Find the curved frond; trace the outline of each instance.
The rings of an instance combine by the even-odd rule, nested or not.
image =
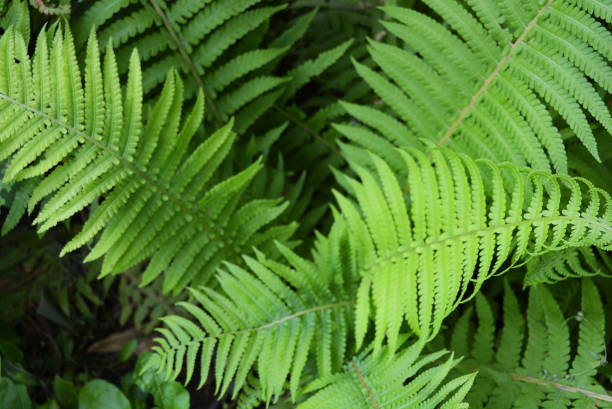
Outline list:
[[[356,307],[356,336],[359,347],[373,318],[375,332],[375,351],[387,340],[391,349],[395,347],[402,323],[406,322],[417,335],[426,338],[434,337],[442,325],[443,319],[467,298],[476,293],[486,279],[523,263],[534,256],[557,250],[594,245],[608,250],[612,244],[612,201],[608,193],[596,188],[587,180],[526,169],[520,170],[509,164],[497,165],[485,160],[475,161],[447,150],[434,149],[430,157],[417,150],[398,151],[406,178],[400,183],[386,163],[378,157],[371,157],[377,171],[373,174],[360,167],[354,167],[361,181],[344,176],[340,179],[355,199],[336,193],[342,220],[347,222],[360,281]]]
[[[473,382],[475,374],[470,374],[447,380],[449,372],[460,360],[454,358],[452,354],[447,359],[445,351],[421,356],[422,346],[419,342],[403,349],[401,353],[395,355],[388,349],[378,356],[368,355],[354,358],[346,364],[343,372],[326,378],[318,379],[305,387],[305,391],[317,391],[314,395],[301,404],[297,405],[297,409],[378,409],[390,407],[405,408],[431,408],[458,409],[467,407],[464,399]]]
[[[612,273],[609,268],[612,267],[612,261],[608,255],[595,249],[588,247],[579,247],[556,252],[548,253],[544,255],[533,258],[527,264],[527,272],[524,283],[526,286],[530,286],[544,283],[553,284],[564,279],[573,278],[598,276],[612,277]]]

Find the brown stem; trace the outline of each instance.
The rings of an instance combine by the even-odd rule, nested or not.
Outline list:
[[[612,397],[608,394],[601,394],[577,387],[570,386],[562,384],[556,382],[548,381],[542,379],[510,373],[509,376],[518,381],[530,383],[545,386],[552,386],[562,391],[573,393],[577,393],[582,394],[590,398],[608,402],[612,402]]]
[[[373,392],[369,386],[365,381],[365,379],[362,373],[359,369],[354,360],[352,360],[351,363],[353,369],[359,381],[363,387],[366,391],[371,404],[372,408],[376,409],[380,409],[380,407],[376,400],[374,395]]]
[[[437,145],[440,146],[447,141],[461,124],[474,106],[481,95],[487,90],[489,86],[496,78],[500,74],[501,70],[514,54],[516,50],[524,41],[526,37],[536,25],[540,16],[552,5],[553,0],[548,0],[546,4],[538,11],[536,15],[517,39],[512,45],[509,51],[497,65],[493,71],[478,90],[472,97],[468,104],[464,107],[455,121],[453,122]]]
[[[158,4],[156,0],[149,0],[157,13],[162,20],[170,36],[176,45],[182,57],[187,64],[191,72],[191,73],[198,85],[203,91],[207,104],[211,110],[219,126],[223,126],[223,122],[214,103],[210,97],[205,86],[202,79],[199,75],[193,62],[187,53],[171,24],[164,12]]]

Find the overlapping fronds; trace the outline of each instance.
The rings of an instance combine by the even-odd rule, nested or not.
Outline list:
[[[280,248],[288,264],[272,262],[259,253],[257,259],[245,257],[249,271],[229,263],[217,276],[220,286],[220,292],[204,287],[189,290],[200,306],[187,302],[179,303],[196,322],[177,315],[162,318],[167,327],[157,330],[164,336],[157,339],[156,354],[157,360],[151,362],[173,380],[184,370],[187,384],[194,375],[199,377],[199,387],[206,381],[213,359],[217,393],[222,396],[233,382],[233,395],[237,394],[245,384],[248,374],[256,370],[261,390],[261,399],[268,402],[279,397],[287,387],[294,396],[299,386],[307,360],[315,362],[318,376],[327,376],[341,369],[345,359],[351,324],[350,307],[354,302],[354,278],[351,274],[351,255],[346,246],[348,242],[340,230],[336,227],[332,233],[333,241],[320,240],[314,263],[301,258],[287,248]]]
[[[344,372],[325,378],[321,378],[306,386],[305,391],[317,391],[313,396],[297,406],[298,409],[371,409],[394,408],[436,408],[451,409],[468,408],[464,399],[473,382],[475,374],[468,374],[447,381],[449,371],[461,361],[451,356],[444,358],[449,352],[443,351],[422,356],[422,344],[417,342],[396,355],[388,349],[378,356],[368,355],[364,357],[356,357],[346,363]]]
[[[157,326],[161,325],[160,318],[177,311],[176,303],[185,300],[188,296],[185,290],[181,292],[177,295],[163,294],[163,282],[156,281],[146,286],[139,285],[139,281],[136,274],[129,272],[125,272],[118,276],[109,276],[108,278],[118,283],[118,301],[120,308],[118,316],[118,322],[120,326],[129,325],[144,333],[152,333]]]
[[[144,93],[163,83],[167,71],[174,67],[180,67],[187,74],[191,75],[191,70],[195,70],[194,75],[201,76],[207,71],[205,84],[213,97],[233,81],[273,60],[281,55],[289,44],[281,44],[268,50],[257,50],[257,39],[250,42],[245,37],[248,33],[260,39],[269,18],[285,7],[267,6],[260,0],[235,1],[229,0],[199,1],[125,0],[100,0],[89,6],[81,17],[74,22],[75,35],[82,39],[94,26],[98,27],[98,36],[103,44],[110,39],[116,44],[121,74],[129,69],[126,63],[133,48],[138,48],[144,67]],[[218,58],[232,46],[245,54],[234,55],[235,59],[229,63],[233,69],[223,69],[216,72],[207,72],[211,67],[220,68]],[[267,78],[269,90],[274,88],[283,78]],[[201,84],[188,87],[193,93]],[[260,77],[259,82],[266,80]]]
[[[93,26],[98,27],[98,35],[102,43],[112,39],[118,48],[117,55],[120,75],[128,71],[128,57],[134,47],[139,50],[143,65],[143,87],[145,95],[157,89],[164,80],[167,71],[175,66],[183,72],[186,83],[186,98],[191,98],[199,87],[204,90],[212,120],[219,124],[232,116],[236,118],[236,131],[240,134],[276,103],[280,103],[290,97],[313,77],[325,70],[345,51],[349,43],[342,44],[280,76],[274,73],[274,69],[296,41],[300,39],[308,28],[315,11],[299,16],[288,28],[271,39],[268,33],[270,19],[287,8],[285,3],[257,0],[170,1],[158,0],[100,0],[85,9],[84,14],[74,22],[76,36],[82,38]]]
[[[200,93],[190,114],[181,122],[183,86],[178,74],[170,70],[159,98],[145,122],[142,117],[142,76],[137,52],[132,55],[126,88],[120,86],[114,52],[109,42],[102,66],[95,34],[90,35],[84,67],[84,83],[80,73],[70,32],[57,31],[50,41],[46,29],[39,34],[34,55],[30,58],[21,35],[10,29],[0,39],[0,130],[0,160],[9,159],[4,178],[9,182],[40,178],[28,203],[30,212],[41,202],[35,222],[41,232],[89,207],[89,216],[82,229],[64,248],[63,254],[90,243],[101,232],[86,260],[91,260],[104,256],[102,275],[122,271],[146,259],[151,259],[144,273],[143,284],[148,283],[165,270],[164,291],[178,290],[191,282],[204,283],[223,259],[240,262],[242,255],[256,245],[266,251],[273,251],[272,240],[286,240],[295,226],[278,227],[267,231],[263,228],[284,210],[278,199],[241,201],[241,195],[261,165],[256,162],[226,180],[216,180],[215,173],[231,146],[234,138],[231,121],[193,149],[189,146],[204,114],[204,98]]]
[[[15,0],[10,2],[0,1],[0,28],[5,30],[12,26],[21,33],[27,43],[30,36],[30,15],[27,1],[23,0]]]
[[[467,345],[467,349],[458,346],[457,354],[465,353],[468,357],[462,362],[463,372],[478,370],[478,375],[467,398],[471,408],[579,408],[612,408],[612,398],[595,379],[598,369],[606,364],[604,311],[597,288],[590,279],[582,279],[582,297],[580,310],[566,319],[560,307],[546,287],[541,285],[530,289],[528,306],[526,316],[522,313],[517,300],[510,286],[506,284],[503,303],[503,316],[500,320],[501,331],[497,331],[491,307],[485,297],[480,295],[475,299],[478,325],[475,331],[466,331],[472,312],[471,307],[457,323],[453,338],[456,345]],[[577,332],[577,337],[571,335]],[[578,326],[576,332],[573,327]]]
[[[402,324],[405,320],[413,332],[426,341],[437,333],[444,319],[459,303],[478,291],[484,280],[536,255],[564,248],[592,245],[608,248],[612,242],[612,203],[608,195],[583,180],[531,170],[519,170],[509,163],[500,167],[486,160],[476,161],[446,150],[434,149],[431,161],[424,153],[398,151],[406,168],[409,197],[405,197],[389,166],[377,157],[372,158],[379,171],[374,176],[361,168],[356,169],[362,181],[345,178],[358,203],[337,193],[339,206],[331,236],[319,240],[313,263],[300,259],[288,250],[281,249],[291,267],[266,261],[247,259],[251,273],[233,265],[219,275],[220,293],[207,289],[193,290],[193,294],[203,307],[183,304],[198,323],[179,317],[168,317],[157,348],[160,368],[175,378],[185,366],[188,380],[192,377],[198,354],[203,358],[201,380],[205,380],[215,346],[219,350],[215,367],[219,391],[223,393],[235,375],[238,387],[243,384],[249,370],[256,366],[266,399],[279,396],[289,371],[301,371],[305,357],[314,347],[319,374],[326,374],[343,362],[347,328],[354,326],[358,351],[366,336],[370,319],[374,320],[373,352],[379,353],[385,337],[392,352],[398,348]],[[298,386],[299,376],[290,375],[292,392]],[[299,338],[299,344],[304,357],[292,357]],[[318,320],[314,328],[304,335],[306,323]],[[350,307],[354,314],[349,321],[343,311]],[[332,326],[336,330],[332,339],[327,332]],[[485,188],[487,178],[492,183]]]
[[[355,62],[356,69],[385,105],[383,110],[346,103],[346,110],[364,125],[356,132],[344,125],[337,128],[360,148],[372,151],[386,158],[391,146],[414,146],[422,137],[438,145],[446,145],[477,158],[486,158],[498,162],[509,161],[520,167],[527,166],[535,169],[567,173],[567,157],[563,139],[557,127],[558,115],[567,123],[575,135],[595,158],[599,159],[598,149],[591,127],[592,118],[612,134],[612,117],[599,91],[612,92],[612,35],[609,29],[612,13],[609,1],[548,0],[539,2],[472,0],[461,2],[454,0],[424,0],[426,4],[440,17],[440,21],[411,9],[383,7],[392,21],[381,22],[388,32],[401,41],[401,45],[386,44],[382,41],[370,41],[369,50],[380,71]]]
[[[527,263],[527,272],[524,282],[525,286],[530,286],[544,283],[553,284],[559,281],[571,278],[598,276],[612,277],[612,260],[606,253],[590,247],[579,247],[556,252],[547,253],[541,256],[535,257]]]
[[[375,175],[358,166],[355,170],[362,182],[347,177],[344,182],[355,198],[355,202],[337,193],[340,212],[349,229],[355,261],[361,278],[356,307],[356,338],[359,346],[363,340],[372,317],[375,327],[375,349],[379,348],[386,337],[390,348],[395,348],[402,324],[406,322],[418,336],[426,338],[436,335],[444,319],[462,301],[476,292],[487,278],[520,264],[535,255],[571,247],[595,245],[608,250],[612,244],[612,201],[608,193],[594,187],[586,180],[526,169],[521,171],[509,163],[499,166],[487,160],[475,161],[466,156],[435,148],[429,157],[417,150],[397,151],[399,161],[394,165],[404,168],[405,183],[400,184],[388,164],[373,155],[372,160],[377,170]]]

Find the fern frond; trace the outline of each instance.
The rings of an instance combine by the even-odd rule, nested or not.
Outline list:
[[[610,60],[612,36],[607,25],[597,19],[608,19],[610,7],[607,2],[590,2],[557,0],[535,3],[511,1],[498,3],[482,1],[426,0],[426,4],[441,18],[441,22],[416,11],[397,7],[384,7],[384,11],[395,21],[381,21],[388,32],[402,41],[402,47],[370,40],[369,51],[380,70],[374,70],[355,61],[355,69],[385,104],[385,113],[373,114],[369,108],[346,106],[348,112],[363,124],[362,129],[394,146],[417,143],[415,138],[426,138],[439,146],[444,145],[478,158],[486,158],[496,162],[509,161],[520,167],[527,166],[540,170],[567,173],[568,167],[565,143],[556,125],[557,112],[595,159],[599,160],[599,152],[588,118],[592,117],[604,127],[608,134],[612,134],[612,116],[596,86],[608,93],[612,91]],[[372,149],[358,134],[345,127],[338,130],[361,149]],[[375,125],[383,114],[388,125],[379,129]],[[399,131],[399,121],[408,131]]]
[[[181,122],[183,98],[183,83],[174,71],[169,72],[160,96],[145,122],[142,117],[142,76],[137,52],[132,55],[126,89],[121,90],[114,52],[109,42],[104,60],[101,65],[97,41],[93,31],[88,42],[83,84],[70,32],[58,31],[49,43],[45,29],[39,35],[34,57],[28,57],[23,37],[11,29],[0,39],[0,108],[3,112],[0,129],[0,159],[10,159],[4,175],[7,182],[40,178],[28,203],[30,212],[41,202],[35,222],[41,232],[91,206],[90,214],[81,231],[62,249],[64,254],[86,245],[99,236],[86,260],[93,260],[104,256],[101,275],[119,272],[150,258],[143,277],[143,284],[149,283],[164,271],[164,291],[178,291],[190,282],[204,284],[223,259],[240,262],[240,256],[256,244],[264,246],[275,239],[286,240],[295,227],[287,226],[275,230],[277,237],[271,237],[264,228],[281,213],[285,206],[276,199],[241,202],[242,194],[261,166],[258,161],[225,180],[217,180],[215,173],[227,154],[235,137],[231,121],[192,150],[188,149],[204,115],[204,99],[201,92],[190,114]]]
[[[354,358],[346,364],[343,372],[326,378],[318,379],[305,387],[306,391],[316,390],[315,394],[296,407],[300,409],[331,409],[402,407],[419,408],[468,408],[464,399],[473,382],[475,374],[469,374],[450,380],[446,380],[450,370],[460,361],[451,354],[448,359],[443,358],[446,351],[420,356],[423,347],[419,342],[403,349],[401,353],[395,355],[388,349],[378,356],[370,355]]]
[[[231,264],[219,276],[222,293],[208,289],[192,290],[201,307],[183,304],[198,324],[179,317],[168,317],[157,348],[158,366],[173,379],[185,366],[188,380],[193,376],[198,354],[203,358],[201,382],[208,376],[208,365],[217,346],[215,370],[218,392],[223,393],[235,376],[238,390],[250,370],[257,368],[266,402],[279,395],[288,376],[293,393],[299,383],[304,360],[312,353],[320,376],[331,374],[342,365],[347,343],[347,330],[354,324],[358,351],[364,340],[372,317],[374,322],[373,353],[379,353],[384,339],[392,352],[400,346],[400,331],[404,321],[423,340],[431,339],[438,331],[445,317],[478,290],[485,280],[536,255],[560,249],[589,245],[608,248],[612,242],[612,203],[608,195],[583,180],[531,170],[520,170],[509,164],[498,166],[486,160],[476,161],[446,150],[434,149],[429,159],[419,151],[399,151],[408,175],[409,197],[405,197],[389,166],[377,157],[371,158],[377,168],[376,175],[356,167],[361,183],[346,176],[342,180],[356,198],[359,207],[349,197],[336,193],[339,206],[330,238],[319,237],[311,263],[280,247],[290,267],[263,259],[246,259],[252,273]],[[491,314],[486,332],[477,332],[479,346],[493,342],[493,318]],[[301,359],[293,358],[294,340],[299,335],[304,340]],[[274,353],[266,347],[286,344],[290,355]],[[477,311],[482,316],[488,308],[483,298],[478,298]],[[311,320],[317,320],[312,333],[301,334]],[[349,311],[354,311],[354,322],[347,319]],[[491,361],[494,355],[490,351],[485,360]],[[330,339],[332,325],[337,334]],[[262,338],[278,340],[263,343]],[[491,184],[484,183],[490,175]]]
[[[607,193],[594,187],[587,180],[529,170],[520,170],[509,164],[499,166],[485,160],[474,161],[468,157],[444,150],[434,149],[430,158],[418,150],[398,151],[406,178],[400,183],[386,163],[378,157],[370,157],[376,168],[374,175],[356,165],[355,170],[361,182],[344,175],[340,180],[355,199],[336,193],[342,218],[348,226],[360,281],[356,307],[356,338],[359,347],[363,341],[372,316],[375,330],[375,351],[381,346],[385,337],[391,349],[395,347],[402,323],[406,322],[417,335],[428,339],[437,333],[444,319],[458,304],[477,292],[486,279],[523,263],[534,256],[557,250],[594,245],[608,250],[612,242],[612,201]],[[400,189],[405,184],[408,196]]]
[[[498,338],[492,338],[485,344],[472,343],[472,350],[461,364],[464,368],[459,372],[480,371],[474,382],[474,388],[466,395],[471,408],[553,408],[612,407],[612,399],[595,379],[599,367],[605,364],[605,316],[600,296],[593,282],[585,277],[582,281],[582,307],[575,317],[578,322],[578,336],[576,340],[570,337],[568,322],[572,317],[565,319],[558,304],[545,286],[531,287],[526,317],[522,314],[515,295],[509,285],[505,284],[503,315],[500,321],[502,328]],[[483,353],[488,355],[492,350],[496,352],[495,360],[481,358]],[[485,318],[486,331],[495,331],[495,326]],[[479,328],[483,325],[480,314],[477,310]],[[527,327],[527,338],[525,338],[525,327]]]
[[[93,27],[98,27],[98,34],[103,44],[111,40],[118,46],[117,55],[120,75],[126,74],[128,67],[127,62],[133,48],[139,49],[143,66],[143,89],[146,96],[159,89],[169,69],[175,67],[182,71],[186,82],[185,97],[191,99],[198,88],[204,91],[210,112],[219,126],[233,116],[236,123],[235,130],[240,135],[281,98],[285,100],[291,96],[312,77],[319,74],[346,50],[346,45],[329,51],[321,60],[296,67],[286,78],[274,74],[274,69],[308,27],[316,11],[300,16],[293,27],[276,34],[275,40],[267,40],[260,46],[262,38],[267,32],[270,19],[285,9],[286,5],[258,0],[173,1],[149,0],[131,1],[101,0],[86,9],[74,23],[76,38],[82,38]]]
[[[249,271],[229,263],[217,276],[221,290],[217,291],[204,287],[190,290],[192,296],[201,306],[185,302],[179,304],[197,323],[176,315],[162,318],[167,327],[158,330],[163,337],[157,338],[158,345],[154,347],[158,360],[153,364],[173,380],[185,369],[185,384],[195,375],[200,377],[200,388],[208,377],[210,364],[213,359],[216,384],[215,392],[222,396],[233,382],[233,396],[237,394],[245,384],[248,374],[256,369],[261,389],[261,399],[267,402],[278,399],[287,386],[294,397],[299,386],[307,360],[316,362],[318,376],[327,376],[341,369],[347,352],[348,334],[350,327],[350,306],[354,303],[350,293],[354,278],[349,275],[351,263],[346,237],[335,227],[331,236],[340,235],[336,241],[320,241],[314,263],[301,258],[285,247],[279,247],[288,265],[270,261],[259,252],[256,259],[245,257]]]

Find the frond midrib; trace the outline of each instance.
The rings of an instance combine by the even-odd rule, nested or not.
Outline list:
[[[475,367],[473,361],[468,365],[461,365],[470,371],[480,371],[485,368],[500,374],[506,375],[519,382],[529,383],[546,387],[553,387],[561,391],[580,394],[592,399],[596,399],[608,402],[612,402],[612,395],[597,393],[580,387],[568,385],[536,377],[523,375],[513,372],[501,370],[494,365],[481,364]]]
[[[194,345],[199,344],[208,339],[218,339],[230,335],[236,335],[249,332],[256,332],[279,325],[283,323],[300,317],[306,315],[325,310],[340,308],[355,304],[356,300],[346,300],[340,302],[322,305],[303,310],[293,314],[285,316],[269,323],[256,327],[249,328],[226,332],[221,332],[217,334],[207,334],[206,338],[198,339],[194,339],[188,342],[182,342],[175,346],[171,346],[171,348],[167,348],[166,351],[176,350]]]
[[[187,52],[176,32],[174,30],[168,18],[157,2],[156,0],[149,0],[158,15],[161,19],[166,30],[178,49],[181,56],[188,66],[192,75],[196,82],[203,92],[208,106],[211,110],[219,127],[223,126],[223,122],[214,102],[210,96],[206,87],[202,79],[198,73],[195,64]]]
[[[362,275],[370,274],[377,265],[386,263],[411,252],[432,247],[437,247],[451,241],[456,241],[467,236],[478,235],[489,232],[494,232],[498,230],[504,230],[510,228],[515,228],[526,224],[545,223],[550,223],[556,221],[566,221],[571,222],[577,220],[586,221],[592,225],[600,226],[612,234],[612,227],[601,223],[595,218],[591,219],[576,217],[558,215],[529,219],[524,219],[518,222],[492,225],[482,228],[474,230],[470,230],[426,243],[422,242],[416,243],[409,247],[401,246],[389,253],[377,258],[375,262],[362,270]]]
[[[372,408],[375,409],[380,409],[380,406],[377,401],[371,388],[367,383],[363,374],[360,370],[354,359],[350,361],[352,370],[353,370],[358,380],[362,387],[360,390],[364,396],[364,398],[368,399]]]
[[[479,89],[474,94],[467,104],[459,113],[457,117],[448,128],[447,130],[439,142],[437,142],[437,146],[441,146],[449,140],[457,129],[468,115],[477,102],[481,95],[485,93],[489,87],[499,75],[502,69],[515,53],[517,48],[522,45],[528,35],[537,24],[539,19],[543,13],[551,7],[554,0],[548,0],[544,6],[539,10],[517,39],[511,46],[509,50],[499,62],[488,77],[484,81]]]

